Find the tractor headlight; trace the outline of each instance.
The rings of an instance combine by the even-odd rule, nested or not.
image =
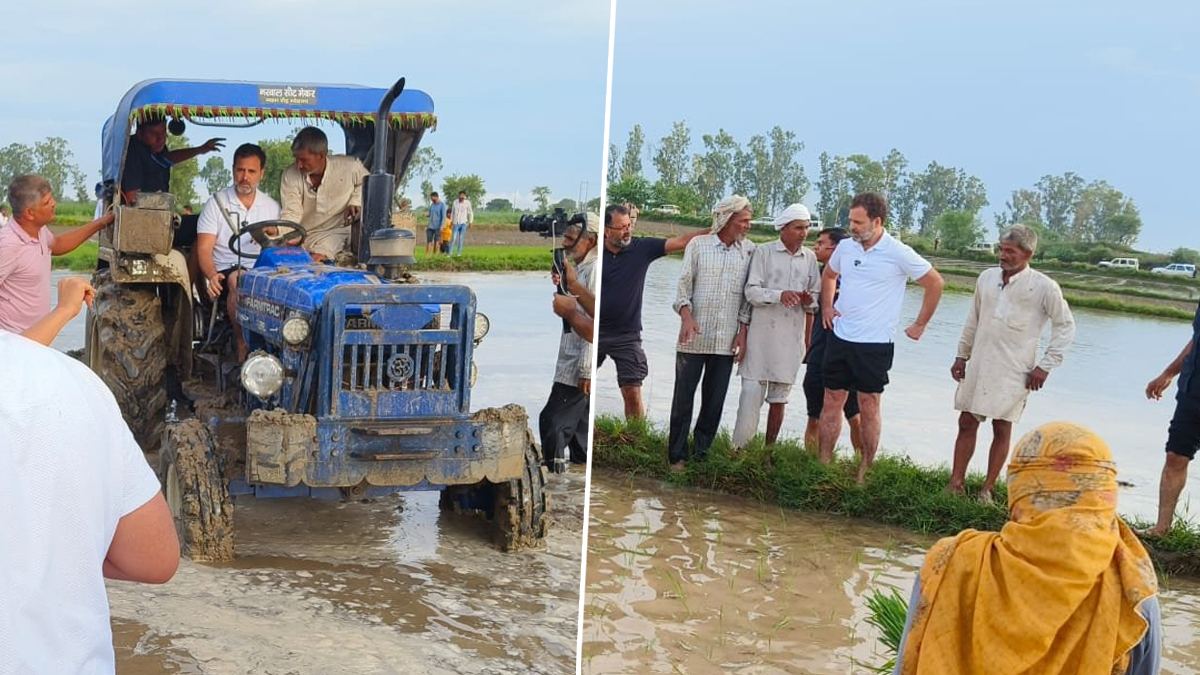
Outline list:
[[[284,370],[280,361],[274,356],[260,350],[251,354],[244,363],[241,370],[241,384],[246,391],[259,398],[265,400],[275,394],[282,386],[284,375]]]
[[[473,341],[477,344],[487,335],[490,330],[490,321],[486,315],[478,311],[475,315],[475,321],[473,335]]]
[[[282,326],[282,338],[289,344],[294,346],[302,343],[308,339],[310,332],[310,325],[307,319],[297,316],[287,319]]]

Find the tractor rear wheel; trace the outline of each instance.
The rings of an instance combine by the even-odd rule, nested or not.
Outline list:
[[[162,434],[168,402],[163,380],[167,364],[161,303],[152,285],[138,284],[118,284],[112,279],[110,269],[97,271],[92,280],[96,293],[86,321],[85,361],[113,392],[125,420],[145,454],[157,451]]]
[[[547,531],[548,496],[545,490],[547,471],[543,465],[531,433],[527,432],[527,440],[525,452],[525,466],[521,477],[496,485],[493,512],[496,541],[501,550],[508,552],[542,545]]]
[[[234,555],[233,532],[233,506],[211,432],[204,423],[195,418],[168,425],[165,429],[160,457],[160,474],[167,503],[173,517],[183,553],[198,562],[222,562],[232,560]]]

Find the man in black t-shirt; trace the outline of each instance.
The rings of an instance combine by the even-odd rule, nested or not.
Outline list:
[[[805,445],[814,451],[819,446],[818,425],[824,402],[824,385],[822,369],[826,344],[829,332],[823,325],[819,302],[814,317],[809,346],[804,360],[807,366],[803,384],[806,399],[808,419],[805,434]],[[831,227],[820,231],[813,250],[819,263],[823,266],[829,260],[838,244],[849,235],[842,227]],[[851,391],[843,407],[845,416],[849,424],[852,445],[856,451],[861,449],[859,409],[856,392]]]
[[[130,137],[121,176],[121,190],[124,195],[123,203],[132,204],[139,192],[169,192],[170,171],[173,165],[222,148],[224,138],[211,138],[202,146],[172,150],[166,148],[167,125],[164,117],[151,117],[139,121],[134,136]]]
[[[642,324],[641,320],[645,278],[650,264],[663,256],[683,250],[691,239],[708,232],[703,228],[668,239],[645,237],[632,238],[632,225],[628,209],[621,205],[611,205],[605,211],[604,245],[601,283],[602,287],[597,344],[597,369],[610,357],[614,360],[627,419],[644,416],[644,406],[641,395],[641,385],[648,373],[648,365],[641,341]]]

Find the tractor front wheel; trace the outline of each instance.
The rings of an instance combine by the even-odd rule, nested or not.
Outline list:
[[[168,425],[164,433],[160,461],[160,474],[167,503],[174,519],[181,547],[185,555],[198,562],[223,562],[232,560],[234,555],[233,532],[233,506],[211,432],[204,423],[196,419],[191,419]]]
[[[547,530],[548,495],[545,490],[547,471],[543,465],[531,434],[527,430],[527,440],[525,452],[525,466],[522,476],[495,486],[493,517],[496,541],[501,550],[507,552],[543,545]]]

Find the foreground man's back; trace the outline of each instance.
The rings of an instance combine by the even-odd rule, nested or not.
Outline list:
[[[162,584],[172,577],[178,565],[179,547],[172,521],[155,476],[121,416],[117,403],[103,382],[78,361],[18,335],[0,331],[3,383],[0,387],[0,473],[6,481],[0,499],[0,673],[113,673],[114,658],[104,578]]]

